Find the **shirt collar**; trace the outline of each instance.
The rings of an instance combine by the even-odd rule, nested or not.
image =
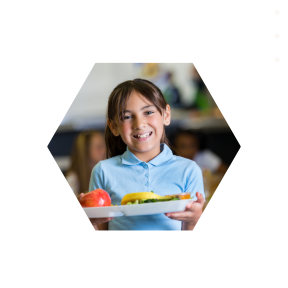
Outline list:
[[[160,146],[160,154],[158,155],[149,162],[148,163],[154,165],[152,166],[157,166],[164,165],[170,162],[173,158],[173,154],[171,150],[165,143],[161,143]],[[144,161],[139,160],[128,148],[128,146],[127,145],[126,151],[122,156],[122,164],[129,165],[137,165],[143,162]]]

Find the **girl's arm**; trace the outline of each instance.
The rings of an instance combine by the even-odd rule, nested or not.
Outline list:
[[[99,225],[97,225],[97,229],[95,227],[95,230],[104,230],[108,230],[108,222],[104,223]]]
[[[113,218],[111,217],[109,218],[95,218],[91,219],[91,218],[89,219],[91,223],[95,230],[108,230],[108,221],[112,220]]]

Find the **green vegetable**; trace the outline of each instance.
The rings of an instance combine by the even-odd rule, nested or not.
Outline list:
[[[133,205],[138,204],[149,203],[160,202],[171,201],[180,200],[179,198],[176,198],[172,199],[152,199],[140,200],[136,200],[133,202],[129,202],[125,205]],[[154,193],[153,191],[150,192]]]

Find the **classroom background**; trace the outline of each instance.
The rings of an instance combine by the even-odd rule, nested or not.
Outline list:
[[[203,173],[204,187],[206,199],[205,208],[209,202],[240,148],[239,144],[223,115],[210,93],[209,89],[193,64],[187,63],[183,64],[171,63],[124,63],[110,64],[95,64],[48,145],[48,148],[68,182],[76,196],[80,193],[88,191],[88,182],[92,168],[102,157],[105,148],[103,136],[106,125],[106,111],[108,98],[113,89],[121,82],[138,78],[144,78],[156,84],[161,90],[167,102],[171,106],[172,124],[165,129],[174,154],[194,160],[200,167]]]

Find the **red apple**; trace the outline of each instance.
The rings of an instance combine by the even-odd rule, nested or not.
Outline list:
[[[111,206],[111,199],[108,193],[104,190],[100,189],[96,189],[83,195],[84,196],[80,199],[80,203],[82,207],[96,207]]]

